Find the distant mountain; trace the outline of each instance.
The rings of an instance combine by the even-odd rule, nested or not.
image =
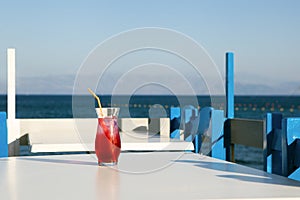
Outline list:
[[[59,76],[55,76],[33,77],[27,77],[19,78],[19,80],[17,80],[17,93],[22,94],[72,94],[74,81],[74,76],[70,75],[60,75]]]
[[[28,77],[21,77],[17,78],[17,93],[20,94],[72,94],[73,90],[75,75],[59,75],[60,76]],[[266,84],[259,82],[255,83],[255,79],[252,82],[239,80],[235,82],[235,94],[238,95],[286,95],[290,96],[295,95],[300,95],[300,82],[292,81],[288,81],[280,83],[274,83],[271,81],[266,81]],[[7,84],[2,80],[0,83],[1,85],[0,90],[0,94],[5,94],[7,90]],[[207,90],[201,87],[204,85],[199,84],[198,92],[200,91],[202,95],[207,95]],[[140,94],[151,94],[150,88],[144,91]],[[156,90],[157,94],[164,94],[164,90]],[[197,83],[193,83],[193,87],[197,87]],[[178,85],[179,89],[181,87],[179,83]],[[179,91],[183,91],[182,87]],[[149,90],[149,93],[146,92]]]
[[[238,95],[286,95],[300,95],[300,82],[284,82],[280,84],[269,85],[265,84],[257,84],[251,83],[245,84],[241,83],[237,82],[239,83],[235,83],[235,94]]]

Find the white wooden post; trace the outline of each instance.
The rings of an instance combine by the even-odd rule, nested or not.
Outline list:
[[[7,80],[8,80],[7,87],[7,100],[8,102],[7,107],[8,115],[8,119],[15,119],[15,110],[16,112],[15,105],[15,83],[15,49],[11,48],[10,48],[8,49],[7,50],[7,63],[8,67],[7,72],[8,73]]]
[[[9,156],[11,156],[18,155],[19,151],[18,139],[20,138],[20,128],[18,123],[16,119],[16,77],[15,68],[16,64],[15,59],[15,49],[13,48],[8,48],[7,51],[7,82],[7,115],[8,119],[7,120],[8,136],[9,152]]]

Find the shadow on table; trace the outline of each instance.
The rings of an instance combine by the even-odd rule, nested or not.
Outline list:
[[[50,158],[27,158],[23,157],[21,158],[17,158],[19,159],[31,161],[42,162],[50,163],[63,164],[81,165],[83,165],[97,166],[98,165],[96,161],[95,162],[89,161],[85,161],[71,160],[67,159],[69,160],[58,159]]]
[[[263,171],[240,165],[232,163],[215,162],[196,160],[175,160],[172,162],[181,163],[190,163],[197,167],[205,168],[206,169],[225,172],[230,172],[227,174],[216,174],[217,177],[234,179],[242,181],[259,183],[274,184],[280,185],[295,186],[300,187],[300,182],[281,176],[273,174],[270,174]]]

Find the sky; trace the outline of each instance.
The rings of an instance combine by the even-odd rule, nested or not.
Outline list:
[[[225,52],[234,52],[235,58],[235,95],[300,95],[300,0],[192,0],[186,1],[166,0],[162,1],[156,0],[149,1],[135,0],[122,1],[70,0],[25,0],[0,0],[0,93],[6,93],[6,48],[16,48],[16,62],[17,94],[72,94],[76,77],[82,66],[90,54],[97,46],[113,36],[134,29],[140,29],[146,27],[155,27],[173,30],[189,37],[202,46],[216,65],[223,80],[225,76],[224,62]],[[193,87],[197,87],[197,83],[204,80],[191,77]],[[115,74],[119,71],[122,64],[114,66]],[[140,92],[145,93],[154,92],[148,88]],[[186,78],[190,78],[191,71],[187,70]],[[168,59],[163,54],[161,60]],[[160,79],[170,79],[167,75]],[[152,61],[148,59],[145,64]]]

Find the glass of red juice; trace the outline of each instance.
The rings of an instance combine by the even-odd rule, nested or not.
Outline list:
[[[118,159],[121,151],[121,139],[120,139],[118,123],[117,121],[119,112],[119,108],[96,108],[96,110],[98,118],[98,123],[96,136],[95,141],[95,149],[96,155],[98,159],[98,164],[101,166],[106,166],[115,165],[118,163]]]

